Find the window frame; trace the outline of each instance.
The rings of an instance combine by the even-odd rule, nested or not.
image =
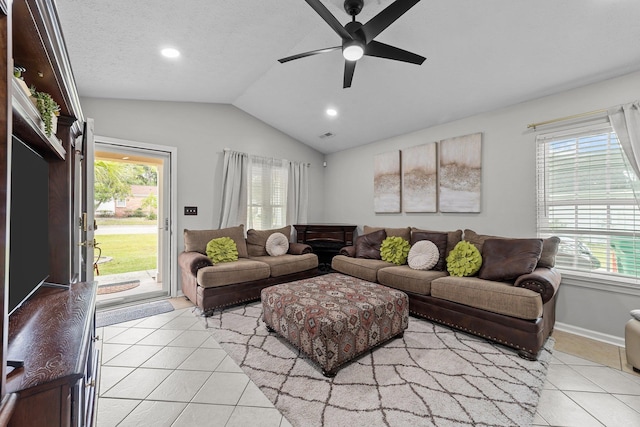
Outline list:
[[[612,233],[604,233],[602,228],[592,227],[583,228],[579,227],[581,217],[579,206],[585,207],[591,212],[591,207],[606,206],[606,211],[609,216],[606,223],[608,231],[615,222],[611,220],[611,207],[621,205],[618,199],[588,199],[595,201],[590,203],[580,203],[580,196],[585,195],[578,190],[574,196],[574,205],[567,203],[570,199],[560,199],[551,204],[548,188],[549,184],[548,147],[550,143],[576,139],[576,154],[573,159],[574,165],[587,158],[588,154],[579,159],[581,148],[578,144],[580,137],[588,140],[588,135],[609,134],[607,141],[610,142],[612,133],[619,150],[623,164],[626,160],[625,154],[620,146],[614,129],[607,119],[588,123],[576,124],[536,135],[536,229],[539,237],[547,237],[560,234],[576,238],[588,236],[605,241],[606,271],[571,268],[560,265],[555,266],[563,274],[563,281],[575,285],[592,288],[614,290],[628,294],[640,295],[640,275],[637,271],[640,261],[636,261],[636,276],[626,275],[612,271],[610,255],[616,256],[610,241],[617,236],[629,236],[640,241],[640,233],[635,232],[640,224],[639,208],[631,190],[632,199],[626,202],[633,201],[631,223],[636,225],[628,232],[617,230]],[[550,224],[549,206],[552,204],[559,206],[574,206],[577,212],[574,219],[575,229],[570,233],[564,232],[561,227],[555,228]],[[594,214],[584,216],[591,225],[596,216],[594,208]],[[583,182],[575,180],[573,187],[578,189]],[[607,151],[605,159],[612,155]],[[622,206],[629,206],[628,202]],[[605,174],[607,178],[611,175]]]
[[[248,182],[249,187],[247,205],[247,220],[248,228],[265,229],[272,229],[281,228],[286,225],[288,179],[288,166],[286,160],[274,159],[268,159],[256,156],[250,156],[248,172],[249,177]],[[262,191],[258,191],[260,201],[254,203],[254,176],[255,178],[254,169],[255,167],[260,168],[259,173]],[[255,217],[253,213],[254,209],[260,211],[260,228],[256,227]],[[274,194],[274,187],[273,184],[276,180],[274,174],[275,170],[279,176],[280,185],[275,192],[280,194]],[[273,219],[280,215],[283,224],[275,223]],[[281,201],[281,203],[274,202],[278,197]],[[281,211],[279,215],[274,212],[279,209]],[[266,221],[271,225],[264,225]],[[263,185],[267,182],[267,186]]]

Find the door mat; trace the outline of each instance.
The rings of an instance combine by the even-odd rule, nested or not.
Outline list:
[[[98,288],[97,294],[100,295],[113,293],[120,292],[132,289],[138,287],[140,284],[140,280],[132,280],[128,281],[108,284],[99,285]]]
[[[159,301],[132,306],[117,309],[101,311],[96,311],[96,326],[97,328],[125,322],[142,318],[173,311],[174,309],[173,305],[167,300]]]

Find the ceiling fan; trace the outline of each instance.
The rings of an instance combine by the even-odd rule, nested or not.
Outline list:
[[[364,0],[345,0],[344,9],[352,17],[352,21],[343,26],[319,0],[305,0],[329,25],[342,39],[342,45],[302,53],[279,59],[280,63],[341,49],[345,60],[343,88],[347,88],[351,86],[356,63],[363,55],[384,58],[421,65],[426,58],[411,52],[373,40],[378,35],[412,7],[421,0],[396,0],[366,23],[362,24],[356,21],[356,15],[360,13],[364,4]]]

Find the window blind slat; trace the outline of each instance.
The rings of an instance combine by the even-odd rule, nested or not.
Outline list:
[[[629,174],[623,153],[616,135],[609,125],[599,125],[564,130],[552,134],[542,135],[537,138],[537,185],[536,194],[537,200],[538,232],[542,237],[556,235],[562,238],[556,266],[581,271],[594,271],[637,279],[640,275],[640,256],[636,256],[640,247],[640,213],[635,198],[632,185],[637,185],[635,174]]]

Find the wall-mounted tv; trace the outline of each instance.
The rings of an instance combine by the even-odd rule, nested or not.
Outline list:
[[[12,141],[11,168],[11,178],[10,221],[9,230],[10,234],[9,255],[9,314],[13,313],[47,279],[49,272],[49,242],[48,238],[49,210],[49,166],[48,162],[17,138],[13,136]]]

